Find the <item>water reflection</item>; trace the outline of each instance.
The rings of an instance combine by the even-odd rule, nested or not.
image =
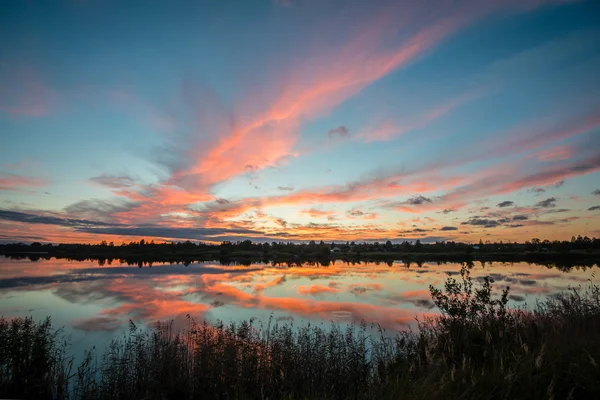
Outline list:
[[[0,262],[0,314],[7,316],[30,315],[40,318],[48,314],[74,331],[85,332],[116,332],[126,327],[129,320],[139,323],[150,323],[158,320],[181,319],[190,314],[198,319],[234,321],[254,317],[265,320],[272,316],[278,320],[305,320],[376,323],[387,329],[397,329],[414,322],[415,317],[436,313],[427,289],[429,285],[440,286],[448,274],[458,274],[461,264],[414,263],[410,265],[401,262],[363,263],[332,262],[328,265],[314,263],[274,265],[259,263],[224,265],[212,263],[162,264],[121,265],[114,260],[103,262],[101,267],[94,261],[40,260],[33,262],[27,259],[5,259]],[[553,294],[568,288],[586,284],[593,276],[595,268],[575,267],[568,271],[523,263],[508,264],[478,262],[472,266],[472,277],[492,276],[498,286],[510,286],[510,298],[512,305],[534,304],[539,297]]]

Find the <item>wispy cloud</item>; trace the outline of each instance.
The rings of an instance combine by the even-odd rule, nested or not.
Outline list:
[[[401,124],[396,122],[392,118],[388,118],[378,123],[369,126],[365,128],[356,135],[355,139],[367,142],[385,141],[394,139],[408,132],[422,129],[446,116],[462,105],[482,95],[483,91],[484,90],[468,92],[459,97],[450,99],[431,109],[425,112],[420,117],[413,117],[407,122]]]
[[[116,189],[127,188],[131,187],[135,185],[134,179],[128,176],[124,175],[116,176],[105,174],[90,178],[90,181],[107,187]]]
[[[27,188],[38,188],[47,185],[47,181],[45,179],[36,177],[31,177],[15,174],[0,174],[0,190],[12,191],[17,190],[21,190]]]
[[[565,160],[569,159],[573,157],[574,153],[573,149],[569,146],[564,145],[562,146],[557,146],[542,150],[533,155],[541,161],[548,162]]]

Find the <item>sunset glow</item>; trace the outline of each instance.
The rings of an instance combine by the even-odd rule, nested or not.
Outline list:
[[[599,4],[595,1],[523,0],[495,1],[248,1],[130,2],[61,0],[2,2],[0,12],[0,242],[120,242],[133,240],[222,242],[249,239],[256,242],[353,241],[524,241],[533,238],[569,240],[574,235],[600,236],[600,51]],[[280,284],[265,280],[248,293],[232,286],[206,285],[206,293],[221,292],[242,308],[245,301],[265,308],[280,307],[300,315],[329,313],[329,303],[318,296],[340,294],[339,287],[307,282],[293,289],[302,298],[282,297],[271,303],[259,294]],[[179,292],[163,292],[168,300],[143,301],[151,318],[162,318],[175,306],[183,312],[203,313],[207,305],[187,303]],[[343,304],[355,315],[387,314],[385,306]],[[110,285],[124,297],[154,296],[140,285],[133,292],[115,281]],[[130,314],[127,302],[103,314]],[[414,314],[389,314],[389,326]]]

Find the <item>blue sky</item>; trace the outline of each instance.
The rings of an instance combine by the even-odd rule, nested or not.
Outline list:
[[[449,2],[299,0],[154,2],[68,1],[34,1],[0,4],[0,159],[0,240],[91,241],[156,237],[157,227],[175,229],[177,239],[216,241],[249,237],[255,240],[406,240],[526,240],[536,237],[565,240],[576,234],[599,236],[600,183],[600,83],[596,71],[600,70],[600,6],[595,1],[460,1],[450,8]],[[94,224],[73,224],[74,219],[84,219]]]

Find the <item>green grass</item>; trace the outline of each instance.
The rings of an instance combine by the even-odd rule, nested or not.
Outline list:
[[[187,328],[177,332],[171,324],[159,324],[150,329],[141,329],[132,324],[126,337],[113,341],[100,358],[87,353],[82,364],[74,369],[60,332],[53,330],[49,320],[36,324],[30,319],[0,320],[0,397],[35,398],[126,399],[410,399],[527,399],[534,398],[575,399],[600,398],[600,289],[593,285],[586,291],[574,290],[541,302],[532,312],[507,308],[508,288],[495,294],[492,280],[487,279],[477,286],[465,266],[458,281],[449,277],[443,289],[430,288],[433,300],[441,311],[440,317],[419,322],[419,329],[393,334],[364,325],[341,328],[334,325],[329,329],[311,325],[294,326],[270,321],[263,325],[252,320],[232,325],[197,323],[190,316]]]

